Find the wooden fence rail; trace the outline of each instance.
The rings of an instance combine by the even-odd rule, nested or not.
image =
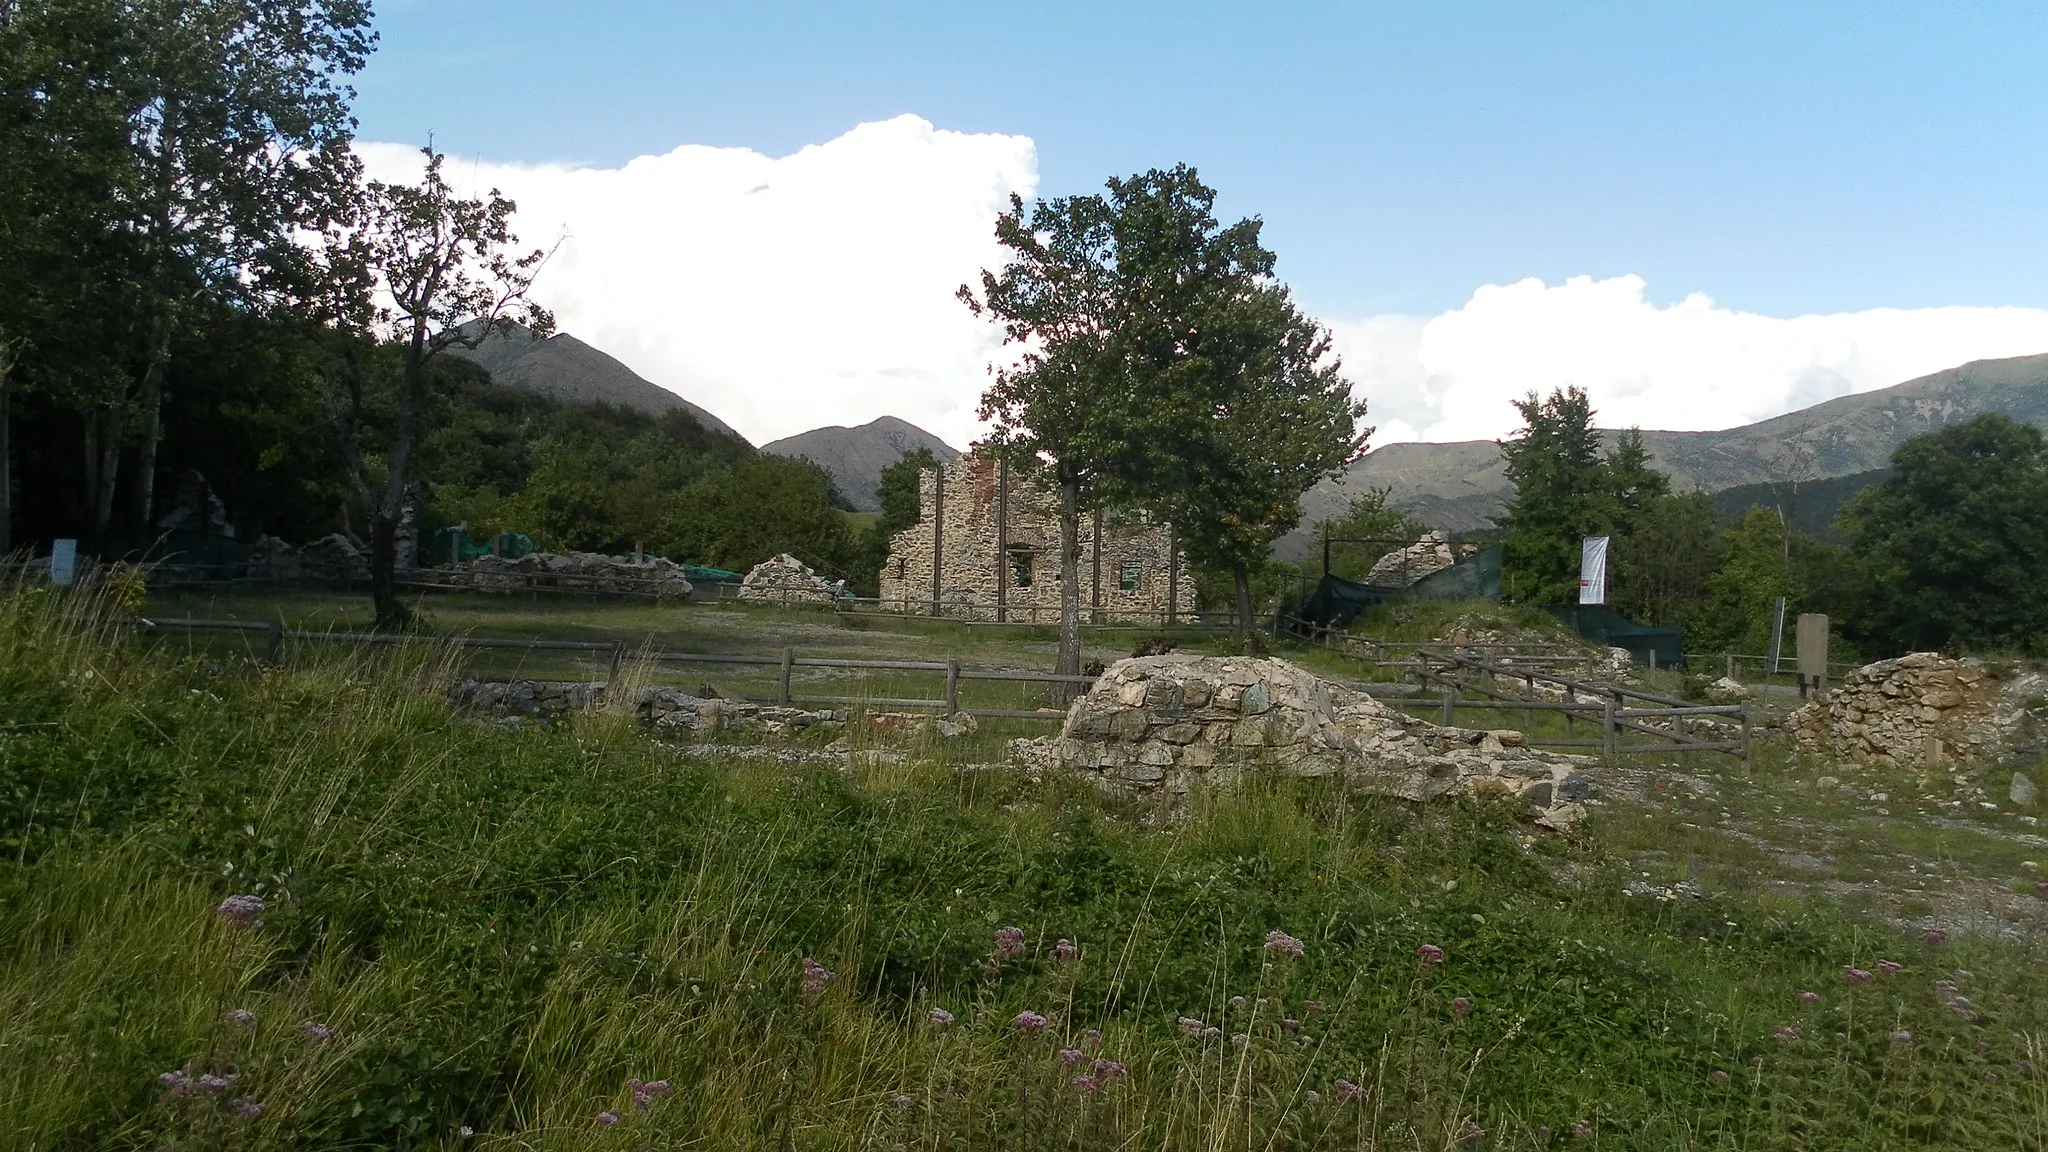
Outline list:
[[[872,707],[934,709],[950,714],[963,711],[975,717],[1063,721],[1065,709],[961,708],[959,690],[963,681],[1045,684],[1085,687],[1096,682],[1097,677],[996,669],[967,669],[955,658],[932,661],[876,660],[798,656],[788,647],[774,654],[738,653],[650,652],[641,657],[655,664],[707,664],[777,668],[777,691],[771,696],[747,696],[749,700],[786,706],[808,703],[856,704]],[[283,628],[282,623],[161,617],[135,619],[135,625],[151,629],[261,633],[265,636],[264,662],[282,663],[287,643],[406,644],[438,644],[463,649],[604,653],[610,658],[610,679],[615,679],[626,660],[636,655],[624,641],[588,641],[348,632]],[[943,673],[945,680],[941,698],[878,698],[797,693],[792,672],[800,667],[866,671]]]

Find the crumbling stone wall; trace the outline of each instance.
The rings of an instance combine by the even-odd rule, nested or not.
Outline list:
[[[1793,713],[1785,724],[1803,751],[1903,766],[1919,766],[2000,756],[2033,736],[2041,718],[2032,714],[2048,687],[2048,677],[2035,670],[2018,669],[1996,676],[1979,663],[1923,652],[1869,664],[1852,672],[1838,685]]]
[[[482,590],[516,590],[539,586],[596,593],[634,593],[666,597],[688,597],[694,590],[681,565],[655,556],[636,561],[629,557],[580,552],[558,553],[533,552],[513,560],[489,554],[481,555],[464,564],[436,569],[435,576]]]
[[[1413,543],[1382,556],[1369,571],[1364,583],[1378,587],[1408,587],[1425,577],[1453,567],[1459,560],[1450,539],[1443,532],[1432,530]]]
[[[756,565],[743,579],[738,592],[738,599],[751,602],[790,604],[831,604],[847,594],[844,583],[827,580],[792,555],[784,553]]]
[[[1263,772],[1300,777],[1340,777],[1362,792],[1422,801],[1454,793],[1491,793],[1516,796],[1531,806],[1541,822],[1560,827],[1579,817],[1593,789],[1579,758],[1531,750],[1519,732],[1465,730],[1428,724],[1281,660],[1175,654],[1121,660],[1071,706],[1059,737],[1018,743],[1017,754],[1027,764],[1089,774],[1113,790],[1176,797],[1201,784],[1227,784],[1245,775]]]
[[[1059,617],[1060,583],[1058,497],[987,455],[971,452],[951,464],[925,470],[920,478],[920,522],[893,536],[879,585],[882,606],[897,611],[928,614],[933,609],[935,556],[938,564],[940,612],[946,616],[1051,623]],[[1195,592],[1183,559],[1176,555],[1168,528],[1141,519],[1107,515],[1085,519],[1080,527],[1080,596],[1085,619],[1109,623],[1160,623],[1169,612],[1181,616],[1195,610]]]

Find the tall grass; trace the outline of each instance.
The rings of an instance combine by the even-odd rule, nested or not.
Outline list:
[[[439,653],[337,654],[287,672],[140,651],[93,594],[0,593],[0,1146],[12,1148],[1173,1148],[2048,1148],[2039,1054],[2044,984],[2032,945],[1907,940],[1817,907],[1775,907],[1736,897],[1629,897],[1597,842],[1530,841],[1509,811],[1473,804],[1412,810],[1309,784],[1198,797],[1170,821],[1064,782],[953,770],[926,757],[865,772],[717,763],[647,738],[622,714],[507,732],[449,715],[433,690],[449,666]],[[1853,984],[1842,972],[1883,958],[1905,968]],[[260,897],[263,911],[235,920],[219,908],[233,894]]]

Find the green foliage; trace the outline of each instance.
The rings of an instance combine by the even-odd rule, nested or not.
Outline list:
[[[1854,632],[1878,650],[1960,648],[2041,651],[2048,645],[2048,448],[2039,429],[1988,413],[1965,423],[1907,440],[1893,455],[1893,475],[1858,495],[1841,513],[1838,523],[1860,572],[1854,598]]]
[[[1625,879],[1588,844],[1544,841],[1566,868],[1522,848],[1516,814],[1498,805],[1373,803],[1315,783],[1192,797],[1185,818],[1154,826],[1087,790],[921,765],[893,775],[733,763],[647,739],[605,715],[512,731],[466,722],[415,691],[430,667],[360,658],[271,674],[140,653],[45,593],[9,593],[0,608],[0,1008],[0,1142],[19,1147],[438,1147],[478,1137],[555,1148],[905,1145],[1309,1149],[1341,1145],[1454,1147],[1470,1123],[1495,1147],[1556,1144],[1583,1122],[1592,1146],[2037,1149],[2044,1115],[2031,1041],[2047,1023],[2042,972],[2020,945],[1960,938],[1937,948],[1812,908],[1711,893],[1670,902],[1618,894]],[[223,1097],[166,1094],[156,1077],[170,1069],[233,1074],[263,1115],[240,1121]],[[213,910],[231,892],[264,899],[260,923],[232,923]],[[1843,966],[1904,962],[1897,979],[1847,984]],[[634,1110],[626,1079],[668,1080],[670,1096]],[[1071,1082],[1096,1057],[1123,1065],[1085,1094]],[[1967,1015],[1933,983],[1967,966]],[[807,996],[798,969],[808,956],[838,975]],[[1022,928],[1022,953],[992,961],[997,928]],[[1276,928],[1303,942],[1299,959],[1263,945]],[[1027,1009],[1050,1018],[1043,1034],[1013,1025]],[[1217,1030],[1190,1038],[1180,1016]]]
[[[878,517],[859,534],[857,564],[851,583],[858,596],[878,596],[880,575],[888,555],[891,538],[897,533],[918,523],[921,515],[919,487],[922,471],[938,468],[938,461],[929,448],[920,446],[884,468],[880,475],[877,492],[881,507]]]
[[[1429,531],[1429,526],[1408,512],[1387,506],[1391,488],[1380,487],[1350,497],[1342,514],[1316,521],[1312,561],[1320,565],[1326,544],[1331,573],[1344,578],[1362,581],[1381,557],[1405,543],[1417,540]]]
[[[672,557],[689,557],[709,566],[742,571],[781,552],[789,552],[829,577],[844,579],[855,570],[856,546],[829,475],[813,462],[757,453],[711,472],[665,501],[658,539],[663,553]]]
[[[1636,517],[1631,534],[1614,541],[1609,588],[1609,602],[1632,619],[1645,624],[1680,623],[1692,618],[1711,578],[1721,566],[1727,552],[1722,537],[1724,524],[1706,495],[1697,492],[1680,495],[1664,494],[1647,500]],[[1701,651],[1721,650],[1703,646],[1689,623],[1688,646]]]

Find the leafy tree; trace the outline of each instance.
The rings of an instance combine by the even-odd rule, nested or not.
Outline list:
[[[1350,497],[1342,514],[1316,521],[1314,532],[1315,546],[1319,558],[1326,546],[1332,574],[1361,581],[1391,548],[1381,541],[1413,542],[1430,531],[1429,526],[1408,512],[1389,506],[1391,487],[1378,487]]]
[[[1506,531],[1504,581],[1509,596],[1525,603],[1564,603],[1576,600],[1582,540],[1588,535],[1628,536],[1656,503],[1669,494],[1669,478],[1654,470],[1638,431],[1625,431],[1604,455],[1589,398],[1581,387],[1555,389],[1547,399],[1533,392],[1515,403],[1525,426],[1500,447],[1514,492],[1496,523]]]
[[[993,320],[1019,351],[1014,363],[996,369],[979,411],[992,426],[989,444],[1022,470],[1039,477],[1059,495],[1061,616],[1057,672],[1075,674],[1080,668],[1079,524],[1084,512],[1128,496],[1174,464],[1165,430],[1173,423],[1172,393],[1183,386],[1180,373],[1200,371],[1193,343],[1211,309],[1271,270],[1273,255],[1258,244],[1259,222],[1250,218],[1224,228],[1213,216],[1214,193],[1183,165],[1107,182],[1106,193],[1038,201],[1027,214],[1020,197],[997,220],[996,237],[1012,254],[1000,273],[983,271],[979,293],[964,285],[957,294],[976,315]],[[1200,386],[1186,395],[1212,395]]]
[[[757,454],[707,475],[673,497],[662,543],[665,554],[740,572],[779,553],[788,552],[829,577],[844,579],[851,576],[855,552],[853,538],[829,475],[812,461]]]
[[[1704,594],[1708,579],[1724,561],[1721,518],[1704,492],[1679,495],[1663,494],[1646,501],[1636,513],[1627,534],[1616,540],[1609,600],[1629,617],[1645,624],[1679,623],[1693,612]]]
[[[1948,646],[2042,650],[2048,647],[2048,449],[2039,430],[1994,413],[1907,440],[1893,454],[1894,475],[1857,496],[1838,517],[1849,555],[1862,568],[1851,632],[1879,650],[1932,649]]]
[[[362,323],[368,332],[398,350],[396,407],[383,460],[381,493],[360,439],[367,380],[363,358],[345,352],[339,366],[346,394],[336,424],[350,479],[371,516],[371,586],[378,627],[393,627],[404,621],[395,586],[396,533],[412,475],[412,456],[420,438],[429,364],[451,347],[474,348],[486,338],[522,326],[542,338],[552,331],[552,316],[526,296],[546,253],[538,249],[514,256],[518,241],[509,224],[517,206],[493,188],[486,199],[458,199],[440,172],[445,158],[428,146],[424,176],[418,187],[371,182],[353,213],[332,238],[326,275],[333,281],[374,287],[386,303],[367,314],[341,296],[344,323]]]
[[[877,518],[862,535],[859,546],[859,559],[853,583],[864,596],[878,595],[881,570],[886,563],[891,539],[899,532],[918,523],[921,515],[919,486],[922,471],[938,468],[938,461],[929,448],[921,446],[905,454],[882,470],[877,491],[881,507]]]
[[[1171,446],[1170,465],[1154,464],[1139,488],[1150,504],[1173,522],[1191,563],[1225,569],[1233,576],[1238,637],[1247,646],[1255,644],[1252,590],[1253,570],[1265,563],[1274,540],[1300,522],[1300,495],[1359,456],[1372,429],[1359,427],[1366,405],[1354,400],[1325,328],[1297,310],[1284,287],[1260,284],[1237,296],[1219,296],[1206,311],[1205,324],[1187,343],[1196,354],[1169,372],[1178,412],[1163,441]]]

